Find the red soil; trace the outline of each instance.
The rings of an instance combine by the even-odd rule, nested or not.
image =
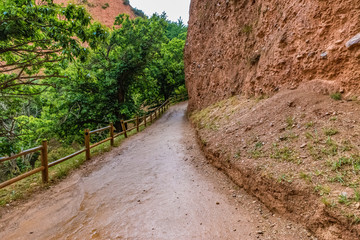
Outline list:
[[[95,20],[100,22],[108,27],[112,27],[114,23],[116,17],[120,14],[124,13],[129,15],[130,17],[135,18],[135,15],[131,9],[130,5],[124,5],[122,0],[86,0],[88,1],[80,0],[73,1],[65,0],[55,0],[54,2],[58,4],[65,4],[71,2],[84,5],[88,10],[94,19]]]

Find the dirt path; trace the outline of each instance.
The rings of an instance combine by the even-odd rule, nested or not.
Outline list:
[[[85,168],[72,175],[61,183],[38,195],[21,206],[13,209],[0,218],[0,239],[167,239],[287,239],[313,239],[308,232],[295,224],[281,219],[267,210],[264,206],[231,183],[226,176],[208,164],[202,155],[196,143],[194,134],[185,116],[186,102],[172,107],[163,117],[150,127],[127,140],[119,147],[101,157],[96,158]],[[101,166],[95,167],[101,162]]]

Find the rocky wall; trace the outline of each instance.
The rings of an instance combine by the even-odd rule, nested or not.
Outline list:
[[[198,109],[236,94],[244,94],[248,96],[271,95],[282,89],[295,89],[303,82],[327,82],[346,97],[352,98],[360,93],[360,35],[356,35],[360,32],[360,0],[285,0],[192,0],[190,10],[190,16],[188,37],[185,49],[185,66],[186,82],[190,97],[189,106],[190,110]]]

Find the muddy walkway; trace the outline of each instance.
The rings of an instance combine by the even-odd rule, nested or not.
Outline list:
[[[186,104],[182,103],[172,107],[165,115],[149,128],[125,141],[121,146],[102,156],[94,159],[84,168],[78,171],[59,184],[34,197],[26,203],[11,209],[0,218],[0,239],[159,239],[287,239],[313,239],[308,232],[295,224],[281,219],[276,215],[269,212],[264,206],[241,190],[231,182],[219,171],[207,163],[200,151],[193,132],[185,116]]]

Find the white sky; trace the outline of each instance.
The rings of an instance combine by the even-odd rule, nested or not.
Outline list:
[[[167,15],[169,20],[173,21],[177,21],[180,16],[183,20],[184,24],[187,24],[189,18],[189,14],[190,0],[130,0],[130,2],[131,6],[135,7],[143,11],[146,15],[150,16],[154,13],[158,13],[160,14],[164,11],[165,11]]]

